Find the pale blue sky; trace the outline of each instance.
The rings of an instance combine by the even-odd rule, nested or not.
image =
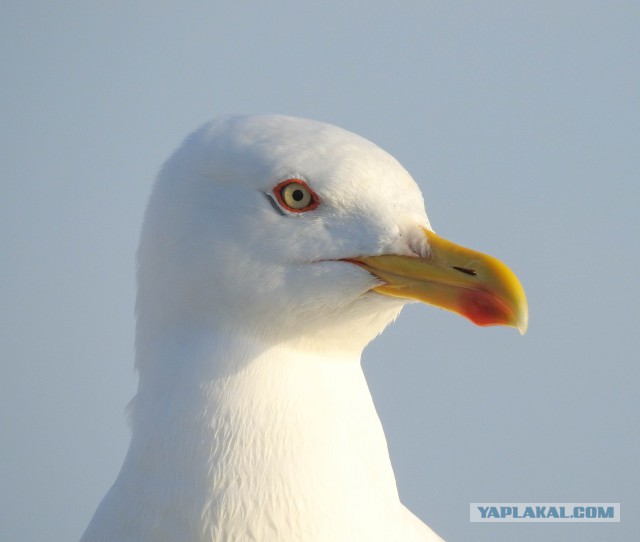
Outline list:
[[[632,541],[640,528],[638,308],[640,165],[640,7],[633,1],[471,2],[248,2],[25,2],[6,2],[0,19],[2,144],[0,213],[2,254],[0,536],[3,541],[77,540],[120,467],[129,439],[124,410],[136,387],[133,359],[134,256],[142,215],[156,170],[185,135],[204,121],[226,112],[276,112],[330,121],[371,139],[396,156],[422,186],[432,225],[445,237],[502,258],[521,278],[530,302],[530,330],[524,338],[512,329],[478,329],[460,318],[427,306],[413,306],[365,352],[365,369],[385,428],[403,502],[449,541]],[[490,501],[622,502],[621,524],[469,524],[468,503]]]

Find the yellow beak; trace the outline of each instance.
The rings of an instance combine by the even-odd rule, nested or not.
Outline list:
[[[524,335],[528,326],[528,306],[524,291],[517,277],[507,266],[497,259],[454,244],[423,228],[430,248],[429,256],[425,258],[396,255],[386,255],[352,258],[347,260],[362,267],[385,283],[372,289],[377,292],[391,296],[418,300],[460,314],[480,326],[502,325],[515,327]]]

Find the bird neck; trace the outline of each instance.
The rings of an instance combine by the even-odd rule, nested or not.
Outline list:
[[[350,532],[361,536],[360,528],[376,528],[371,516],[382,518],[398,507],[398,496],[385,438],[360,365],[359,353],[321,353],[304,350],[300,345],[283,344],[268,346],[240,337],[224,334],[197,340],[192,337],[152,350],[163,358],[141,364],[140,389],[134,402],[132,443],[123,470],[136,471],[120,477],[134,484],[127,492],[136,491],[156,523],[165,523],[174,530],[182,524],[182,540],[191,530],[218,539],[245,539],[252,533],[259,539],[313,539],[337,530],[342,538]]]

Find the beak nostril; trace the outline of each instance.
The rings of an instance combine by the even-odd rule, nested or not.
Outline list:
[[[462,273],[472,276],[476,276],[476,274],[477,274],[475,270],[461,267],[456,266],[452,266],[452,268]]]

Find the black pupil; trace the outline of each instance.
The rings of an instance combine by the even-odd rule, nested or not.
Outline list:
[[[297,189],[292,192],[292,196],[293,198],[296,202],[300,202],[304,197],[304,193],[301,189]]]

